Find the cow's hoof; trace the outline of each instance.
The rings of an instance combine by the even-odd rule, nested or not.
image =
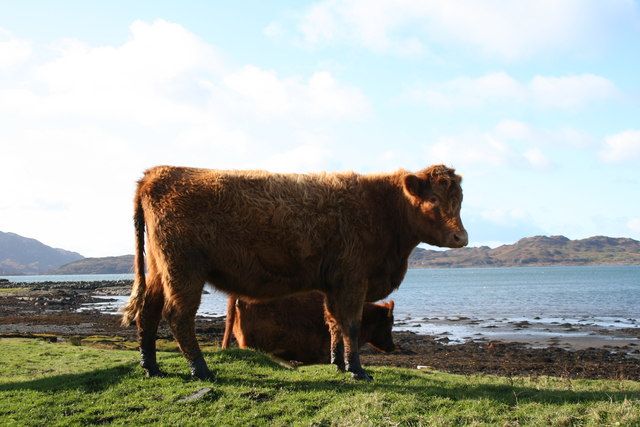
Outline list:
[[[143,363],[144,364],[141,364],[143,369],[145,373],[145,376],[150,378],[153,377],[165,377],[166,375],[159,367],[157,364],[151,364],[148,366]]]
[[[191,362],[191,374],[193,378],[201,380],[214,380],[215,378],[214,374],[210,371],[206,363],[202,357],[201,357]]]
[[[206,381],[214,381],[216,377],[215,376],[211,371],[207,370],[206,372],[192,372],[191,374],[194,379]]]
[[[346,371],[345,366],[344,364],[334,364],[338,372],[344,373]]]
[[[161,378],[166,377],[166,373],[162,371],[159,369],[155,369],[153,370],[145,370],[145,376],[149,378],[155,377],[157,378]]]
[[[351,377],[356,380],[366,381],[369,382],[373,380],[373,377],[364,370],[362,369],[355,372],[351,372]]]

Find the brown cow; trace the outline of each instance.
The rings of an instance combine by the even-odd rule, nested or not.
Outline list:
[[[293,360],[304,363],[329,363],[330,336],[324,313],[324,295],[317,291],[304,293],[262,302],[248,302],[232,296],[228,298],[226,324],[222,348],[228,348],[232,332],[241,348],[254,348],[274,355],[287,360]],[[393,324],[393,314],[394,302],[384,304],[364,303],[358,346],[361,347],[368,342],[381,351],[391,352],[395,348],[391,332]]]
[[[192,376],[203,379],[211,376],[195,336],[194,323],[204,283],[209,282],[222,291],[254,300],[272,298],[315,289],[325,293],[331,336],[331,361],[341,369],[351,372],[354,378],[371,379],[361,366],[358,349],[360,322],[364,302],[383,299],[399,286],[405,274],[410,253],[421,241],[438,246],[461,247],[467,244],[467,235],[460,218],[462,197],[461,178],[450,168],[436,165],[414,173],[401,170],[391,174],[360,175],[355,173],[275,174],[262,171],[227,171],[161,166],[147,170],[138,185],[134,201],[134,218],[136,242],[135,278],[130,299],[123,311],[123,324],[128,325],[134,318],[137,323],[143,367],[149,376],[162,374],[156,362],[156,332],[161,315],[166,318],[181,350],[190,364]],[[144,245],[145,225],[147,230],[147,277],[145,276]]]

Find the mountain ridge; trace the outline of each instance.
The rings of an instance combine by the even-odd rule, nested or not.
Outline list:
[[[487,246],[462,248],[440,251],[418,248],[414,250],[409,259],[409,268],[486,267],[536,266],[551,265],[640,265],[640,242],[629,238],[616,238],[604,236],[596,236],[585,239],[571,240],[563,236],[534,236],[524,238],[513,244],[500,246],[493,249]],[[92,260],[87,258],[62,267],[54,274],[89,274]],[[104,266],[110,261],[105,258],[97,258],[95,262],[103,266],[103,272],[116,273],[130,273],[133,262],[133,254],[119,257],[114,257],[121,267],[110,271],[105,271]]]
[[[54,248],[32,238],[22,236],[15,233],[0,231],[0,275],[17,275],[42,274],[67,263],[84,258],[78,253],[58,248]]]
[[[534,236],[522,238],[513,244],[490,248],[486,246],[455,249],[440,251],[418,248],[411,254],[409,261],[410,266],[414,268],[444,267],[503,267],[526,266],[567,265],[640,265],[640,241],[628,238],[617,238],[605,236],[595,236],[583,239],[571,240],[564,236]]]
[[[461,248],[439,251],[417,247],[412,253],[409,259],[409,268],[496,267],[567,265],[640,265],[640,241],[629,238],[619,238],[604,236],[595,236],[583,239],[571,240],[564,236],[532,236],[523,238],[514,243],[491,248],[487,246]],[[50,247],[34,239],[20,236],[14,233],[0,233],[0,275],[51,274],[126,274],[132,272],[133,255],[87,258],[77,253]],[[37,258],[38,253],[45,253],[43,257]],[[26,246],[30,250],[20,250]]]
[[[80,259],[61,266],[49,272],[49,274],[57,275],[90,274],[126,274],[133,273],[133,265],[134,255],[122,255],[120,256],[98,257]]]

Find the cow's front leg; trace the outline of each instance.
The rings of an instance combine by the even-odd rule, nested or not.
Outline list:
[[[364,300],[364,291],[361,296],[353,292],[344,294],[328,295],[326,300],[325,307],[326,311],[325,316],[330,329],[335,328],[340,334],[332,333],[331,351],[332,361],[339,369],[351,372],[353,378],[368,381],[373,379],[362,367],[360,363],[359,352],[359,345],[358,341],[360,332],[360,325]],[[339,335],[342,335],[342,349],[339,343]],[[338,356],[338,350],[343,350],[342,357]],[[334,326],[331,321],[336,321]]]
[[[349,325],[347,329],[349,333],[343,334],[344,346],[344,357],[346,361],[345,367],[347,372],[351,372],[353,378],[360,380],[370,381],[373,379],[371,375],[366,372],[361,365],[359,354],[359,344],[358,342],[360,334],[360,321],[354,320]]]

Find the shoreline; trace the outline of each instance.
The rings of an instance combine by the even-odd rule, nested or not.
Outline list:
[[[557,323],[547,332],[550,336],[540,335],[550,324],[542,322],[543,328],[529,321],[513,323],[490,319],[500,324],[486,329],[482,336],[468,336],[464,342],[455,341],[456,328],[478,327],[478,319],[452,318],[446,319],[420,319],[441,328],[439,333],[424,334],[424,328],[419,328],[404,319],[397,319],[393,334],[398,349],[386,355],[366,345],[362,349],[363,364],[414,368],[421,366],[454,373],[480,373],[504,375],[547,375],[586,378],[620,378],[640,380],[640,327],[613,328],[590,324]],[[135,327],[120,327],[120,317],[113,314],[106,314],[92,308],[95,304],[129,290],[128,285],[118,281],[75,284],[67,282],[52,284],[0,283],[0,337],[27,337],[54,340],[74,340],[80,343],[93,342],[98,335],[107,345],[137,348]],[[200,340],[209,345],[219,345],[224,331],[224,317],[197,317],[196,331]],[[162,321],[158,337],[173,344],[173,338],[166,325]],[[552,335],[560,333],[560,339]]]
[[[412,332],[418,335],[434,337],[436,341],[447,345],[494,341],[519,343],[533,348],[557,347],[569,350],[584,350],[590,348],[606,348],[627,353],[640,359],[640,326],[636,319],[548,318],[533,317],[480,319],[461,316],[438,318],[413,317],[402,315],[396,317],[393,330],[397,332]],[[123,296],[122,288],[98,289],[94,295],[98,302],[84,306],[80,310],[98,310],[106,314],[117,314],[118,308],[123,305],[128,297]],[[204,319],[224,318],[224,313],[210,313],[200,310],[198,317]]]
[[[431,318],[416,320],[409,319],[396,322],[393,330],[402,331],[409,331],[432,336],[444,343],[457,343],[490,341],[515,342],[535,348],[558,347],[568,350],[583,350],[589,348],[609,348],[640,356],[640,328],[634,318],[625,323],[620,321],[606,322],[598,322],[593,319],[578,319],[558,318],[542,319],[537,317],[529,318],[476,319],[463,317],[461,318]]]

